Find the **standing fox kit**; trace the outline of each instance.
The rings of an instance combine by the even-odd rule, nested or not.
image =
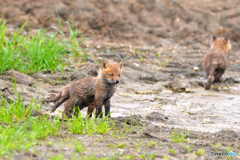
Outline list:
[[[99,70],[98,77],[87,78],[78,80],[71,83],[63,87],[60,91],[55,97],[46,99],[43,101],[48,102],[55,102],[51,112],[54,112],[63,102],[65,107],[63,113],[62,112],[63,117],[71,117],[74,111],[74,115],[78,116],[78,107],[81,111],[82,108],[89,107],[87,113],[90,118],[95,107],[96,109],[96,118],[98,117],[102,118],[102,105],[106,106],[105,107],[105,117],[110,113],[110,100],[114,93],[116,86],[120,81],[121,74],[123,65],[123,62],[119,63],[120,64],[114,63],[108,63],[103,61]]]
[[[203,59],[204,64],[207,75],[208,80],[205,87],[206,90],[210,89],[212,83],[212,79],[214,75],[214,79],[213,83],[215,83],[222,82],[221,78],[226,69],[228,65],[228,58],[230,54],[231,50],[231,44],[229,39],[227,38],[216,38],[214,35],[213,38],[213,44],[211,48],[206,54]]]

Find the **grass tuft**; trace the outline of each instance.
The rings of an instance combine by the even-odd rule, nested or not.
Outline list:
[[[19,30],[12,33],[12,36],[8,35],[7,30],[7,21],[5,19],[0,25],[0,72],[5,72],[5,71],[14,69],[27,74],[34,73],[40,71],[49,70],[53,71],[58,70],[62,70],[64,73],[64,68],[67,63],[63,56],[65,52],[70,52],[78,56],[83,56],[80,47],[84,39],[84,37],[77,41],[77,37],[82,36],[76,28],[72,28],[68,22],[65,23],[69,26],[69,31],[71,36],[67,38],[63,33],[56,31],[56,33],[51,34],[47,32],[48,30],[39,29],[36,34],[31,34],[30,36],[22,34],[21,33],[27,23],[27,21]],[[59,37],[58,33],[62,33]]]
[[[186,143],[187,139],[186,138],[190,135],[192,131],[188,134],[186,134],[182,133],[181,135],[177,133],[179,132],[176,130],[175,129],[173,135],[170,135],[172,139],[173,142],[178,143]]]
[[[84,121],[80,111],[79,112],[78,116],[73,116],[73,118],[71,118],[67,119],[68,123],[67,122],[68,129],[71,133],[76,134],[85,134],[92,135],[93,133],[104,134],[105,134],[112,130],[114,126],[113,125],[115,124],[110,124],[107,116],[104,120],[100,118],[96,119],[88,119],[87,117],[85,121]]]

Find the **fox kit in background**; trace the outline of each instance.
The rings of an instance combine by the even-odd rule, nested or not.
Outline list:
[[[227,38],[216,38],[214,35],[213,38],[213,44],[211,48],[206,54],[203,59],[204,64],[207,75],[208,80],[205,87],[206,90],[210,89],[212,83],[212,79],[214,75],[214,79],[213,83],[217,83],[222,81],[221,78],[227,67],[228,63],[228,58],[230,54],[231,50],[231,44],[229,39]]]
[[[87,78],[78,80],[71,83],[63,87],[60,91],[55,97],[46,99],[43,101],[48,102],[55,102],[54,106],[51,112],[53,112],[64,102],[64,107],[63,116],[71,117],[72,112],[78,117],[78,107],[81,111],[82,108],[89,107],[87,113],[90,118],[95,107],[96,109],[96,117],[102,118],[102,105],[106,106],[105,107],[105,117],[110,113],[110,100],[113,95],[115,91],[116,86],[120,81],[121,74],[123,65],[123,62],[119,63],[113,63],[115,62],[109,63],[103,61],[99,70],[98,77]],[[74,112],[74,107],[75,107],[76,112]]]

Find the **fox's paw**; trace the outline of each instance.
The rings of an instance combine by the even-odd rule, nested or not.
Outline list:
[[[221,80],[223,79],[214,79],[213,83],[212,81],[213,84],[218,83],[224,82]]]
[[[211,84],[207,83],[206,82],[205,89],[208,90],[211,88]]]

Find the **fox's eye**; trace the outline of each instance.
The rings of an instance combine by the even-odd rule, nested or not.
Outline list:
[[[109,76],[113,76],[113,74],[109,74]]]
[[[120,74],[118,74],[118,77],[120,77]]]

